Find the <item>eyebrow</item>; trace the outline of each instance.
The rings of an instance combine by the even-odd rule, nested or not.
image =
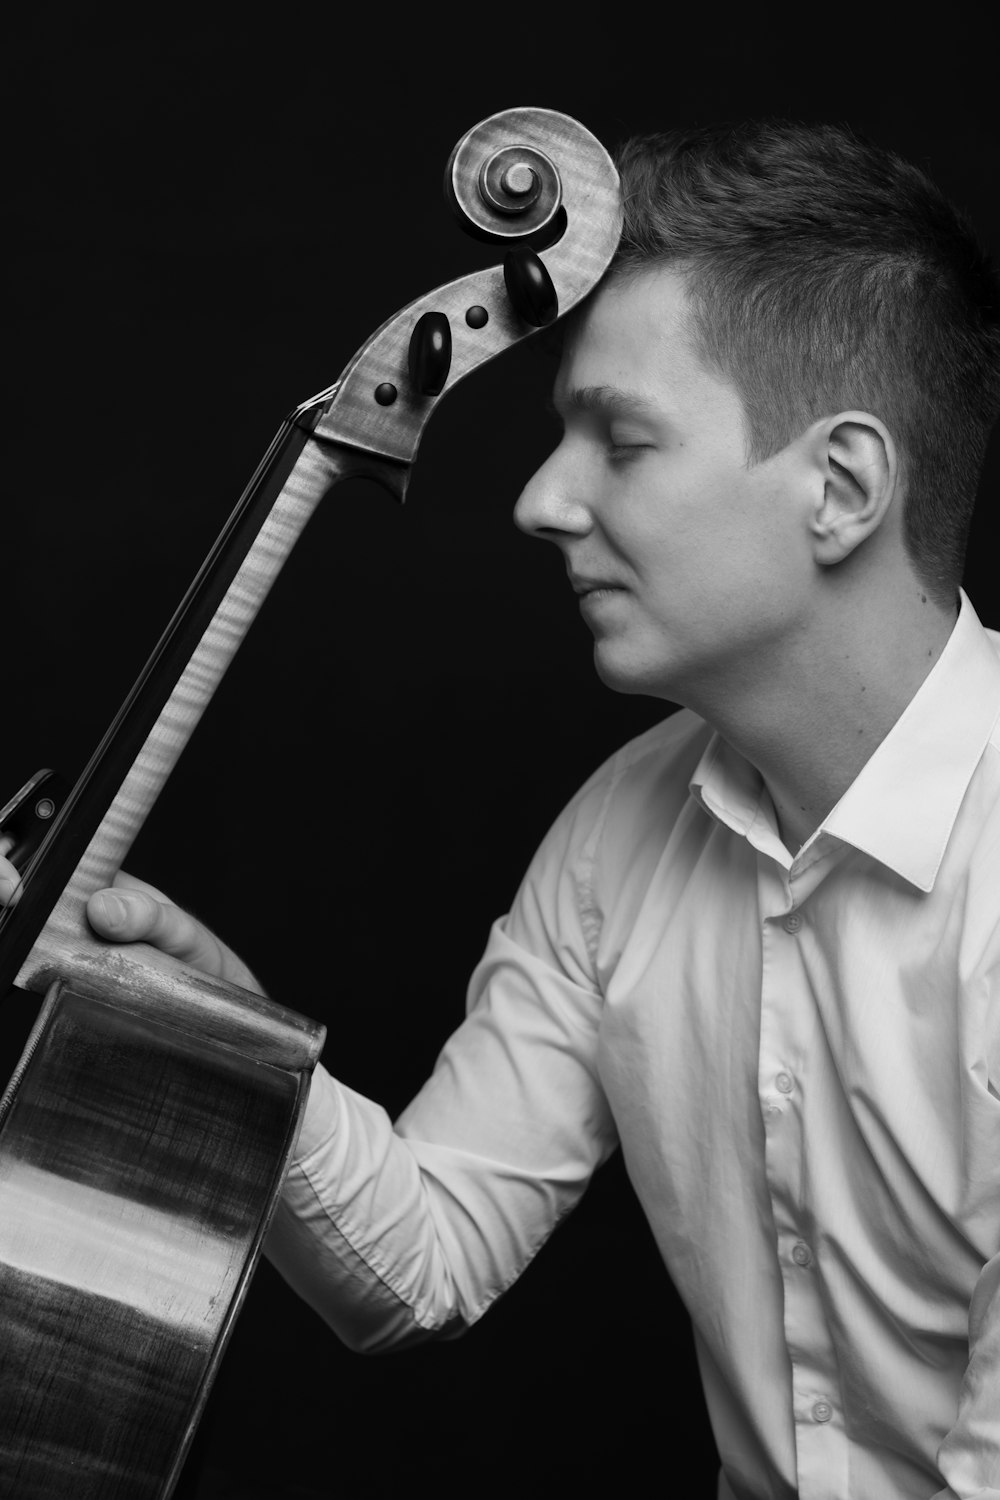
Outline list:
[[[636,392],[606,385],[596,385],[576,388],[554,399],[554,405],[577,411],[601,414],[608,416],[649,418],[662,415],[654,402]]]

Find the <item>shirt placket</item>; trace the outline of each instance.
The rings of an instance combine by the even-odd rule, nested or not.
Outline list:
[[[836,1355],[825,1314],[815,1250],[815,1222],[803,1188],[809,1144],[806,1131],[817,1018],[799,949],[809,916],[802,903],[819,882],[816,865],[784,869],[772,859],[758,853],[758,886],[762,944],[762,962],[758,1086],[765,1141],[765,1174],[775,1230],[775,1252],[783,1290],[783,1323],[792,1384],[792,1403],[800,1500],[844,1500],[848,1493],[847,1444],[843,1426]]]

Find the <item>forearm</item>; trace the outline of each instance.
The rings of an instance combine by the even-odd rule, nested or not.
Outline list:
[[[432,1076],[394,1126],[382,1109],[316,1070],[302,1128],[264,1251],[292,1286],[352,1347],[370,1352],[468,1326],[513,1281],[584,1190],[595,1167],[613,1150],[618,1140],[597,1070],[597,1040],[604,1004],[577,915],[578,880],[566,868],[564,843],[576,824],[566,818],[557,824],[532,868],[510,918],[494,925],[486,952],[470,983],[467,1018],[446,1044]],[[214,974],[246,984],[248,972],[223,944],[154,889],[128,881],[90,899],[90,919],[100,934],[117,942],[145,939]]]
[[[582,1194],[593,1171],[616,1145],[616,1134],[596,1074],[592,1044],[597,1004],[588,1018],[574,985],[548,977],[549,1005],[539,1006],[540,962],[519,950],[498,926],[471,988],[490,991],[448,1042],[431,1078],[394,1126],[383,1109],[345,1088],[319,1067],[293,1164],[265,1251],[296,1291],[354,1348],[371,1352],[470,1325],[510,1285]],[[504,983],[489,985],[499,970]]]
[[[414,1156],[395,1132],[385,1110],[340,1085],[320,1067],[316,1073],[295,1154],[264,1252],[298,1294],[332,1327],[345,1344],[361,1352],[375,1352],[464,1327],[453,1281],[439,1247]]]

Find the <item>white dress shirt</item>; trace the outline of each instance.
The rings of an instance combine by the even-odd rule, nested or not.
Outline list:
[[[718,1496],[853,1500],[1000,1496],[1000,636],[984,631],[966,598],[947,646],[909,706],[834,809],[793,859],[784,846],[760,774],[695,715],[683,710],[626,746],[591,778],[549,832],[471,981],[468,1018],[445,1046],[432,1077],[397,1122],[321,1070],[267,1250],[289,1281],[355,1347],[373,1349],[473,1322],[518,1275],[618,1144],[671,1276],[691,1315],[707,1403],[723,1466]],[[429,948],[447,938],[442,910],[428,932]]]

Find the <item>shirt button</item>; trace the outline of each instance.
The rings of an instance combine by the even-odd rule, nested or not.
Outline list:
[[[782,925],[785,931],[791,934],[797,933],[801,928],[804,920],[798,911],[793,911],[785,915]]]
[[[812,1415],[815,1420],[820,1423],[824,1423],[830,1420],[833,1414],[831,1405],[824,1401],[817,1401],[812,1408]]]
[[[784,1094],[788,1094],[792,1092],[794,1086],[792,1077],[786,1072],[779,1072],[776,1077],[776,1085],[779,1091]]]
[[[792,1260],[802,1268],[810,1264],[812,1258],[810,1249],[805,1243],[799,1242],[792,1248]]]

